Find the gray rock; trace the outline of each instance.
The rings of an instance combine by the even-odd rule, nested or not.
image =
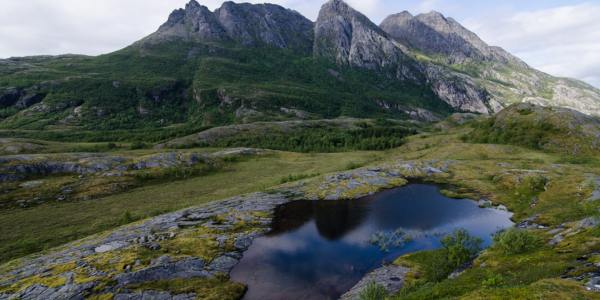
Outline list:
[[[225,255],[218,257],[213,260],[208,267],[209,270],[213,271],[213,273],[219,273],[228,274],[238,262],[238,260],[232,257]]]
[[[187,258],[182,260],[175,262],[153,266],[136,272],[120,274],[115,277],[115,279],[118,283],[119,286],[126,286],[130,284],[134,284],[153,281],[183,278],[183,279],[197,277],[205,277],[210,274],[204,270],[204,260],[197,258]]]
[[[376,269],[365,276],[349,291],[342,295],[340,299],[347,300],[359,300],[361,292],[371,283],[375,283],[385,288],[388,293],[396,293],[403,287],[406,275],[409,271],[409,269],[399,266],[389,265]]]
[[[417,81],[415,75],[416,64],[409,58],[401,48],[388,38],[387,34],[365,16],[352,8],[341,0],[331,0],[324,4],[321,9],[315,27],[315,36],[314,55],[327,58],[341,65],[347,65],[376,70],[381,70],[385,68],[391,68],[397,70],[394,75],[400,79]]]
[[[97,253],[103,253],[113,251],[127,246],[129,244],[125,242],[116,241],[110,243],[101,245],[94,248],[94,251]]]
[[[451,18],[447,18],[435,11],[415,16],[414,17],[406,11],[401,13],[392,15],[388,17],[381,23],[380,27],[392,37],[406,45],[420,50],[432,55],[443,55],[449,59],[449,63],[462,63],[470,60],[490,61],[504,63],[513,62],[525,66],[525,64],[518,59],[502,49],[495,47],[490,47],[476,35]]]
[[[170,16],[167,22],[160,27],[158,31],[141,41],[142,44],[153,44],[176,39],[206,41],[235,41],[246,46],[268,46],[280,48],[288,48],[302,51],[307,53],[312,49],[313,39],[313,26],[312,22],[295,11],[271,4],[257,4],[226,2],[218,9],[213,12],[193,0],[186,5],[185,9],[175,10]]]
[[[252,243],[253,239],[253,237],[249,236],[243,236],[238,238],[237,238],[234,243],[234,247],[239,250],[244,251],[249,248]]]
[[[115,295],[114,300],[192,300],[196,299],[196,295],[192,293],[193,294],[187,294],[173,295],[168,292],[160,291],[142,291],[144,292],[132,293],[123,293]]]
[[[596,276],[591,278],[590,279],[586,285],[586,289],[589,291],[600,292],[600,276]]]
[[[578,225],[578,228],[582,229],[586,229],[595,227],[599,225],[600,223],[600,218],[598,217],[590,217],[580,221]]]

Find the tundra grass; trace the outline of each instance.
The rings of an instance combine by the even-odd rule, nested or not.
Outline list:
[[[429,134],[411,137],[406,145],[394,151],[395,157],[407,160],[447,160],[455,163],[450,166],[451,177],[444,179],[444,183],[451,183],[453,188],[448,192],[458,198],[466,197],[474,199],[487,198],[497,205],[502,204],[514,213],[513,220],[517,223],[529,218],[534,218],[536,223],[552,228],[563,226],[569,228],[578,226],[580,220],[598,215],[599,203],[588,201],[595,187],[588,185],[590,174],[600,174],[600,170],[595,163],[570,163],[559,154],[551,154],[515,146],[506,145],[462,143],[459,137],[469,133],[469,129],[462,128],[445,134]],[[400,258],[396,263],[411,267],[411,272],[407,278],[405,288],[391,299],[599,299],[598,295],[585,290],[581,282],[563,278],[574,277],[593,271],[586,267],[594,258],[584,259],[600,250],[600,240],[594,233],[598,229],[578,230],[554,247],[547,243],[554,237],[545,230],[536,229],[531,232],[542,240],[541,244],[526,253],[507,255],[494,246],[482,253],[472,266],[455,278],[447,278],[447,274],[437,274],[436,251],[414,253]]]
[[[231,163],[221,170],[207,175],[181,181],[171,182],[138,188],[124,193],[94,200],[65,203],[49,203],[26,209],[17,209],[0,212],[0,263],[8,260],[47,249],[140,219],[241,194],[261,191],[280,184],[282,178],[295,174],[323,174],[343,170],[349,165],[370,163],[382,157],[375,152],[361,152],[322,154],[306,154],[279,152],[274,154]]]

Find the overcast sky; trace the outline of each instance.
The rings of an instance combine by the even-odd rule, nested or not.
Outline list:
[[[378,23],[389,14],[406,10],[415,14],[436,10],[454,18],[478,34],[487,42],[504,48],[523,59],[532,66],[554,75],[579,78],[600,88],[600,0],[577,1],[573,0],[358,0],[346,1]],[[187,0],[0,0],[0,58],[31,55],[72,53],[94,55],[110,52],[124,47],[154,31],[165,21],[172,10],[184,6]],[[319,9],[324,0],[273,0],[268,2],[279,4],[299,11],[310,19],[315,20]],[[223,2],[216,0],[198,0],[213,10]],[[237,2],[266,2],[250,0]]]

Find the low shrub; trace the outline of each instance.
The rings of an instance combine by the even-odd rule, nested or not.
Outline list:
[[[534,250],[541,246],[541,239],[537,236],[530,232],[526,230],[511,228],[512,229],[505,230],[498,233],[494,236],[494,248],[495,248],[508,255],[512,255],[526,253]]]
[[[482,239],[472,236],[464,229],[458,229],[451,234],[444,237],[441,241],[443,248],[446,252],[448,262],[451,268],[455,269],[460,267],[474,258],[481,250]]]

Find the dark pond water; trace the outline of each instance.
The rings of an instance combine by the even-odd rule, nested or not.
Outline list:
[[[244,299],[250,300],[281,299],[336,299],[354,285],[368,272],[404,254],[422,250],[439,248],[441,236],[460,228],[466,229],[473,235],[482,238],[486,247],[491,243],[491,235],[500,229],[512,226],[510,213],[494,209],[480,209],[474,201],[450,199],[440,194],[437,185],[412,184],[404,187],[383,192],[363,199],[348,201],[299,201],[280,206],[277,210],[270,234],[255,241],[231,274],[232,280],[248,284],[248,290]],[[397,239],[403,232],[412,239]]]

